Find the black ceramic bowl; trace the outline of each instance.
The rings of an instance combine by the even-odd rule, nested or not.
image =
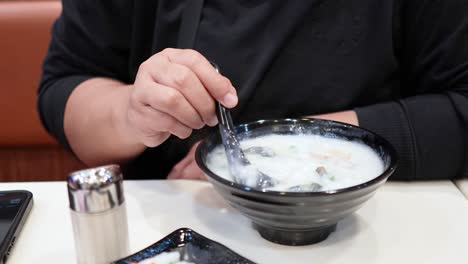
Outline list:
[[[383,173],[370,181],[354,186],[336,190],[313,192],[289,192],[263,191],[229,181],[213,173],[206,165],[206,158],[208,153],[221,143],[219,133],[214,132],[201,142],[196,152],[196,160],[199,166],[204,172],[219,194],[227,200],[230,205],[252,220],[254,228],[256,228],[262,237],[276,243],[288,245],[305,245],[319,242],[327,238],[335,229],[338,221],[357,210],[362,204],[372,196],[379,187],[383,185],[396,168],[397,158],[396,152],[389,142],[372,132],[358,127],[338,122],[314,119],[283,119],[281,120],[263,120],[238,126],[237,131],[241,139],[269,134],[312,134],[361,142],[369,146],[380,156],[384,163],[385,169]]]

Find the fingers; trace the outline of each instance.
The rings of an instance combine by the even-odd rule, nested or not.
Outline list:
[[[182,172],[181,175],[181,179],[189,179],[202,180],[206,180],[206,178],[202,170],[200,169],[194,159],[192,162],[190,162]]]
[[[194,151],[199,143],[197,142],[190,150],[184,158],[180,162],[175,165],[169,174],[167,178],[170,179],[176,179],[180,177],[181,176],[181,172],[194,160]]]
[[[204,174],[198,166],[195,160],[195,153],[198,146],[200,142],[196,142],[198,143],[194,144],[184,159],[183,159],[177,164],[173,168],[169,174],[167,178],[170,179],[198,179],[205,180],[206,178]]]
[[[184,168],[178,168],[174,167],[173,171],[169,174],[168,179],[183,179],[202,180],[206,180],[206,178],[202,170],[201,170],[193,159],[190,159],[187,165],[186,163],[185,166],[186,167],[180,166]]]
[[[205,57],[193,50],[167,49],[156,54],[140,65],[130,97],[130,102],[127,111],[127,115],[130,127],[135,128],[146,146],[157,146],[165,140],[172,134],[182,139],[186,138],[192,133],[192,129],[199,129],[206,125],[213,126],[217,124],[215,109],[215,100],[219,101],[227,107],[234,107],[238,101],[237,94],[230,81],[215,70]]]
[[[168,132],[182,139],[188,138],[192,134],[192,129],[186,126],[179,122],[173,117],[167,114],[150,108],[146,108],[147,112],[148,112],[145,116],[145,122],[149,131],[157,131]],[[155,123],[154,120],[159,120]]]
[[[231,108],[236,106],[238,101],[237,94],[235,89],[227,78],[218,73],[206,58],[196,51],[192,50],[170,49],[166,49],[160,53],[165,56],[172,62],[186,66],[194,72],[211,96],[221,103],[226,107]]]
[[[187,156],[174,166],[171,171],[168,175],[167,178],[170,179],[177,179],[181,177],[181,172],[190,164],[192,160],[191,158]]]
[[[157,70],[151,73],[151,75],[147,78],[153,78],[156,82],[165,86],[165,87],[169,87],[178,92],[177,94],[182,95],[187,103],[191,106],[194,112],[192,115],[196,114],[205,124],[212,126],[217,125],[217,120],[215,114],[215,101],[203,85],[195,73],[187,67],[182,65],[169,62],[166,57],[166,61],[162,60],[153,63],[159,63],[158,67],[162,68],[162,70]],[[175,94],[174,91],[169,94]],[[184,99],[175,97],[175,99]],[[171,108],[175,111],[178,109]]]
[[[148,88],[140,94],[141,97],[140,101],[154,109],[167,114],[173,117],[184,125],[193,129],[201,129],[204,125],[203,120],[195,109],[185,98],[179,91],[157,83],[150,83]]]
[[[128,119],[135,128],[136,132],[146,146],[151,147],[157,146],[163,142],[172,134],[182,139],[188,138],[192,134],[192,129],[179,122],[173,117],[163,112],[147,107],[143,107],[138,111],[130,111]]]

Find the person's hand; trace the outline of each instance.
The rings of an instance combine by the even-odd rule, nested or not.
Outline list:
[[[183,139],[189,137],[194,129],[199,129],[206,125],[213,126],[217,124],[215,112],[215,100],[221,102],[225,107],[232,108],[237,104],[238,100],[236,90],[228,79],[217,73],[209,61],[199,53],[193,50],[165,49],[151,57],[140,65],[134,85],[130,90],[128,108],[126,112],[125,123],[129,134],[136,136],[138,141],[148,147],[155,147],[164,142],[171,134]]]
[[[198,141],[191,149],[184,159],[183,159],[177,164],[173,168],[169,174],[167,178],[170,179],[186,179],[207,180],[204,174],[197,164],[195,160],[195,151],[199,143]]]

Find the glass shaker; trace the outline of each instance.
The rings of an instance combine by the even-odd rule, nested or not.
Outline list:
[[[79,264],[98,264],[109,263],[129,255],[128,232],[127,216],[123,188],[123,177],[119,165],[108,165],[74,172],[69,175],[67,182],[72,224],[73,228],[77,260]]]

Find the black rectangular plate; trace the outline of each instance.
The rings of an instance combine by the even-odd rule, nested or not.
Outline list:
[[[144,259],[155,256],[164,252],[169,252],[178,251],[185,260],[199,264],[217,264],[221,263],[226,264],[255,264],[255,263],[243,257],[221,244],[205,237],[188,228],[182,228],[173,232],[164,238],[150,246],[132,255],[117,261],[113,264],[129,264],[133,262],[138,262]]]

